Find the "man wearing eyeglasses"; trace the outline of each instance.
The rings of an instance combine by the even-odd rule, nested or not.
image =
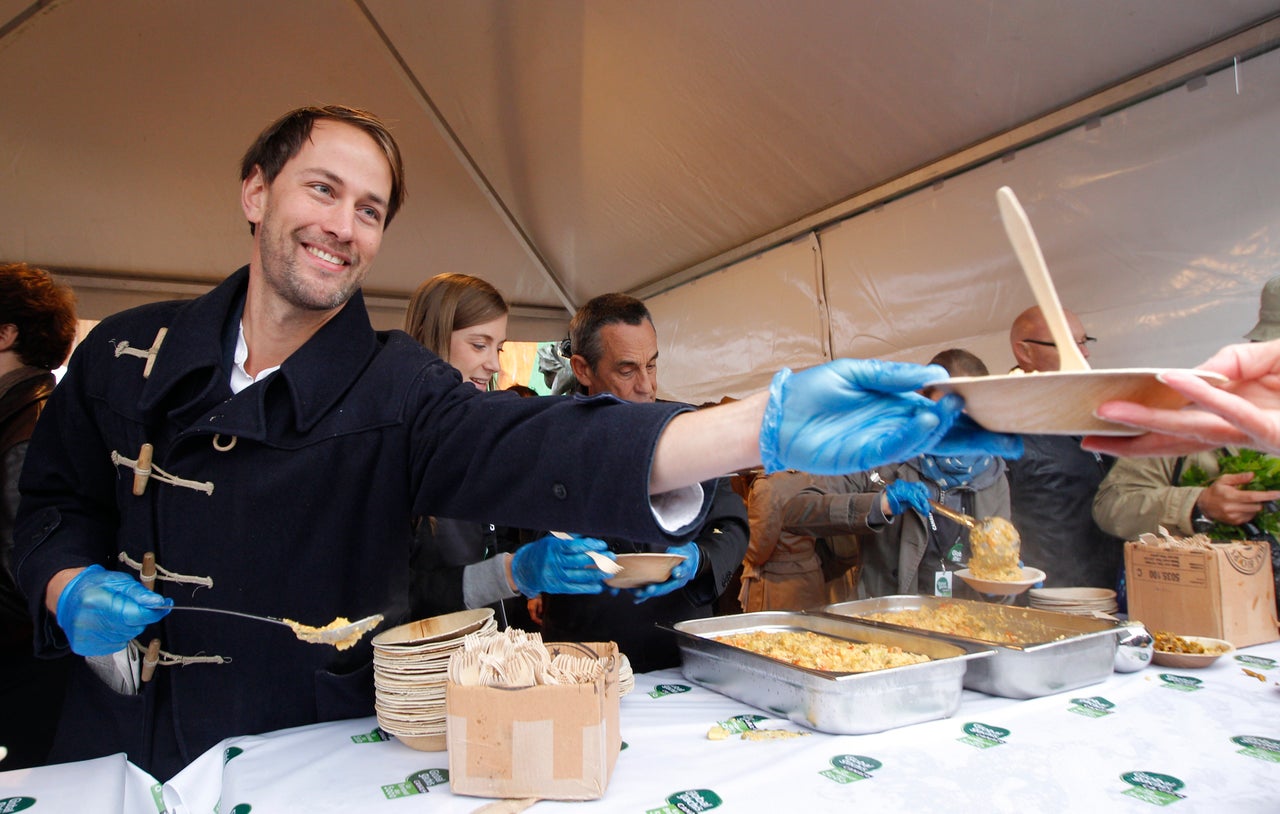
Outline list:
[[[1097,488],[1113,464],[1115,459],[1081,449],[1079,437],[1039,435],[1026,435],[1024,458],[1009,462],[1012,521],[1021,534],[1023,562],[1046,571],[1045,586],[1079,586],[1115,588],[1122,565],[1123,547],[1120,540],[1103,531],[1092,519],[1092,506]],[[1059,354],[1040,307],[1031,307],[1014,319],[1009,337],[1018,370],[1028,373],[1056,371],[1060,368]],[[1096,339],[1087,334],[1079,316],[1064,308],[1069,329],[1086,360]]]
[[[1037,306],[1026,310],[1015,319],[1011,329],[1011,340],[1012,348],[1017,364],[1015,368],[1027,373],[1059,370],[1060,362],[1057,348],[1041,309]],[[1090,358],[1090,348],[1098,340],[1087,334],[1078,316],[1069,310],[1064,310],[1068,326],[1075,341],[1085,359]]]

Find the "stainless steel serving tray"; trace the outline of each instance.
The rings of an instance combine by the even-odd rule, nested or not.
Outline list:
[[[950,716],[959,705],[966,665],[982,662],[994,652],[988,645],[947,641],[837,616],[784,611],[769,611],[682,621],[670,627],[678,638],[684,676],[695,683],[811,728],[834,734],[865,734]],[[933,661],[865,673],[834,673],[807,669],[716,641],[713,637],[757,631],[806,631],[852,641],[890,645],[929,656]]]
[[[890,596],[833,604],[821,609],[822,614],[854,618],[871,625],[913,632],[947,641],[979,644],[994,648],[994,657],[971,663],[964,679],[964,687],[992,695],[1010,698],[1033,698],[1065,691],[1103,681],[1112,674],[1118,642],[1117,633],[1123,625],[1115,621],[1043,610],[929,596]],[[862,618],[869,614],[936,608],[945,603],[959,604],[991,626],[1012,632],[1011,641],[998,642],[922,630],[918,628]]]

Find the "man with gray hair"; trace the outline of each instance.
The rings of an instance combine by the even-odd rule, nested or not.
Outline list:
[[[732,490],[728,477],[717,480],[713,500],[705,519],[682,546],[645,544],[618,538],[605,538],[614,554],[668,551],[686,556],[666,581],[613,594],[544,594],[540,613],[546,640],[615,641],[638,673],[678,666],[680,658],[674,636],[656,625],[710,616],[716,599],[723,593],[746,551],[749,533],[745,502]],[[634,403],[657,402],[658,342],[651,315],[642,301],[624,294],[612,293],[593,298],[575,313],[570,325],[570,360],[582,394],[594,398],[619,399]]]

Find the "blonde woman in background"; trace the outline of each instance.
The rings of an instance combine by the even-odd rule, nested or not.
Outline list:
[[[482,390],[496,390],[496,376],[500,369],[499,356],[506,341],[509,308],[503,297],[491,284],[479,278],[463,274],[445,273],[431,278],[420,285],[411,299],[406,316],[405,331],[460,372],[463,378]]]
[[[600,592],[604,576],[584,553],[586,549],[606,551],[605,543],[585,537],[567,541],[548,536],[532,541],[533,534],[517,529],[442,517],[420,517],[411,556],[410,602],[414,619],[470,608],[493,606],[500,626],[536,630],[520,592],[535,596],[545,590],[569,593]],[[409,302],[404,330],[456,369],[466,381],[483,391],[495,390],[501,350],[506,341],[509,307],[500,293],[485,280],[464,274],[446,273],[432,277],[420,285]],[[514,395],[494,394],[493,398],[518,398]]]

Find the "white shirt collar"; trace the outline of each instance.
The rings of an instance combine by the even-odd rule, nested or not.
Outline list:
[[[256,377],[250,375],[245,368],[244,364],[248,356],[248,349],[244,334],[243,324],[241,320],[238,330],[237,341],[233,357],[233,366],[230,379],[230,386],[234,394],[238,393],[257,381],[261,380],[279,369],[279,365],[264,369]]]

